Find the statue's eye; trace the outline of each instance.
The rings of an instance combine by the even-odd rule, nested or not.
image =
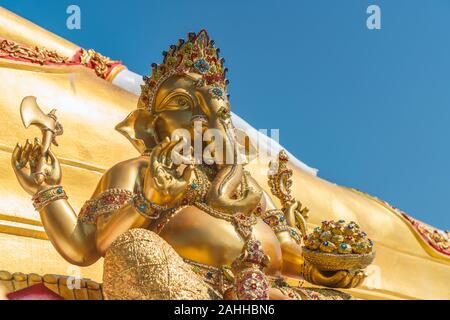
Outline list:
[[[187,107],[189,104],[189,100],[188,102],[187,98],[183,97],[179,97],[178,99],[177,97],[177,104],[181,107]]]
[[[190,108],[193,104],[191,99],[187,96],[178,94],[178,95],[170,97],[171,98],[166,99],[166,102],[163,102],[157,109],[158,112],[168,110],[185,110]]]

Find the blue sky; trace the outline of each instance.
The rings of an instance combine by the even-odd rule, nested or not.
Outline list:
[[[149,74],[150,64],[161,60],[161,52],[188,32],[206,28],[219,47],[229,69],[231,102],[233,110],[257,128],[280,128],[280,143],[304,162],[319,169],[321,177],[342,185],[358,188],[387,201],[420,219],[443,229],[450,228],[450,216],[447,202],[450,197],[450,155],[449,146],[450,126],[450,0],[413,0],[379,1],[352,0],[232,1],[104,1],[83,0],[63,1],[1,0],[0,5],[86,48],[93,48],[106,55],[121,60],[132,70],[141,74]],[[79,4],[82,16],[82,30],[67,30],[66,25],[66,7],[71,4]],[[382,13],[382,30],[368,30],[366,26],[366,10],[369,4],[379,5]]]

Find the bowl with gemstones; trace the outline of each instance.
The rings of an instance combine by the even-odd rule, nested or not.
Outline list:
[[[366,233],[360,229],[359,225],[353,221],[348,223],[343,220],[337,221],[323,221],[320,227],[316,227],[304,240],[303,255],[305,260],[318,269],[323,271],[354,270],[364,269],[371,264],[376,255],[373,249],[373,242],[368,238]]]

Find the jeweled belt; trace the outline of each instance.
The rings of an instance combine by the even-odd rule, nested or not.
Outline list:
[[[223,295],[226,291],[234,286],[234,277],[229,266],[224,266],[220,268],[200,263],[187,259],[182,259],[188,264],[189,264],[194,272],[203,278],[205,282],[221,295]],[[267,276],[271,287],[279,289],[282,294],[291,299],[298,300],[302,300],[302,297],[299,291],[304,292],[303,288],[298,287],[296,288],[289,286],[283,277]]]

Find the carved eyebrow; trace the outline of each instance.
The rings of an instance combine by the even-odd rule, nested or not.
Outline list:
[[[191,80],[196,82],[197,81],[201,79],[202,77],[202,76],[195,73],[186,73],[185,76]]]
[[[192,97],[188,94],[186,90],[182,89],[178,89],[173,92],[169,93],[163,100],[156,108],[155,110],[156,112],[160,112],[170,110],[178,110],[182,109],[193,108],[194,104]],[[177,97],[184,99],[188,101],[188,105],[184,108],[180,108],[179,104],[175,109],[173,106],[173,104],[169,103],[172,99],[176,98]]]

